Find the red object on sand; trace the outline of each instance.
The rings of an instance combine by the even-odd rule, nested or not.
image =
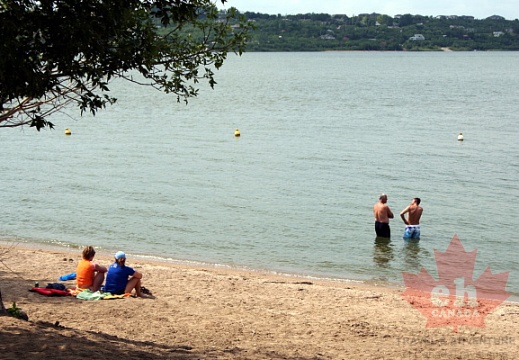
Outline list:
[[[67,291],[55,289],[47,288],[37,288],[35,287],[29,290],[30,291],[36,292],[42,295],[51,296],[67,296],[71,294]]]

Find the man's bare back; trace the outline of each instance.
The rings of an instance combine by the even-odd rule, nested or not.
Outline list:
[[[387,200],[387,196],[381,196],[378,202],[374,205],[373,209],[375,220],[375,221],[383,223],[389,223],[389,219],[395,218],[394,217],[394,215],[387,204],[386,205]]]
[[[406,225],[419,225],[420,220],[423,210],[419,205],[420,201],[418,198],[414,198],[411,202],[411,204],[404,209],[400,214],[400,215],[402,219]],[[405,216],[406,212],[408,215],[406,220]]]

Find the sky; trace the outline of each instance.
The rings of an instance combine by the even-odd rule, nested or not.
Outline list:
[[[519,0],[391,0],[287,0],[227,0],[225,8],[233,6],[242,12],[249,11],[270,14],[292,15],[310,13],[345,14],[349,17],[363,13],[378,13],[393,16],[399,14],[407,14],[428,16],[447,15],[462,15],[473,16],[477,19],[482,19],[494,15],[499,15],[508,20],[519,19]]]

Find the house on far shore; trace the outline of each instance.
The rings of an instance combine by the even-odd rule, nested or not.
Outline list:
[[[321,35],[320,38],[324,40],[335,40],[336,38],[331,34],[323,34],[325,35]]]
[[[425,40],[425,37],[421,34],[415,34],[415,35],[409,38],[409,40],[414,41],[421,40]]]

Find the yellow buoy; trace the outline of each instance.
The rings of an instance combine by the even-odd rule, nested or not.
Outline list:
[[[66,128],[65,131],[65,135],[71,135],[71,130],[68,128]]]
[[[463,141],[464,139],[463,134],[460,132],[457,139],[459,140],[457,141]]]
[[[241,135],[239,129],[236,129],[234,133],[235,137],[239,137]]]

